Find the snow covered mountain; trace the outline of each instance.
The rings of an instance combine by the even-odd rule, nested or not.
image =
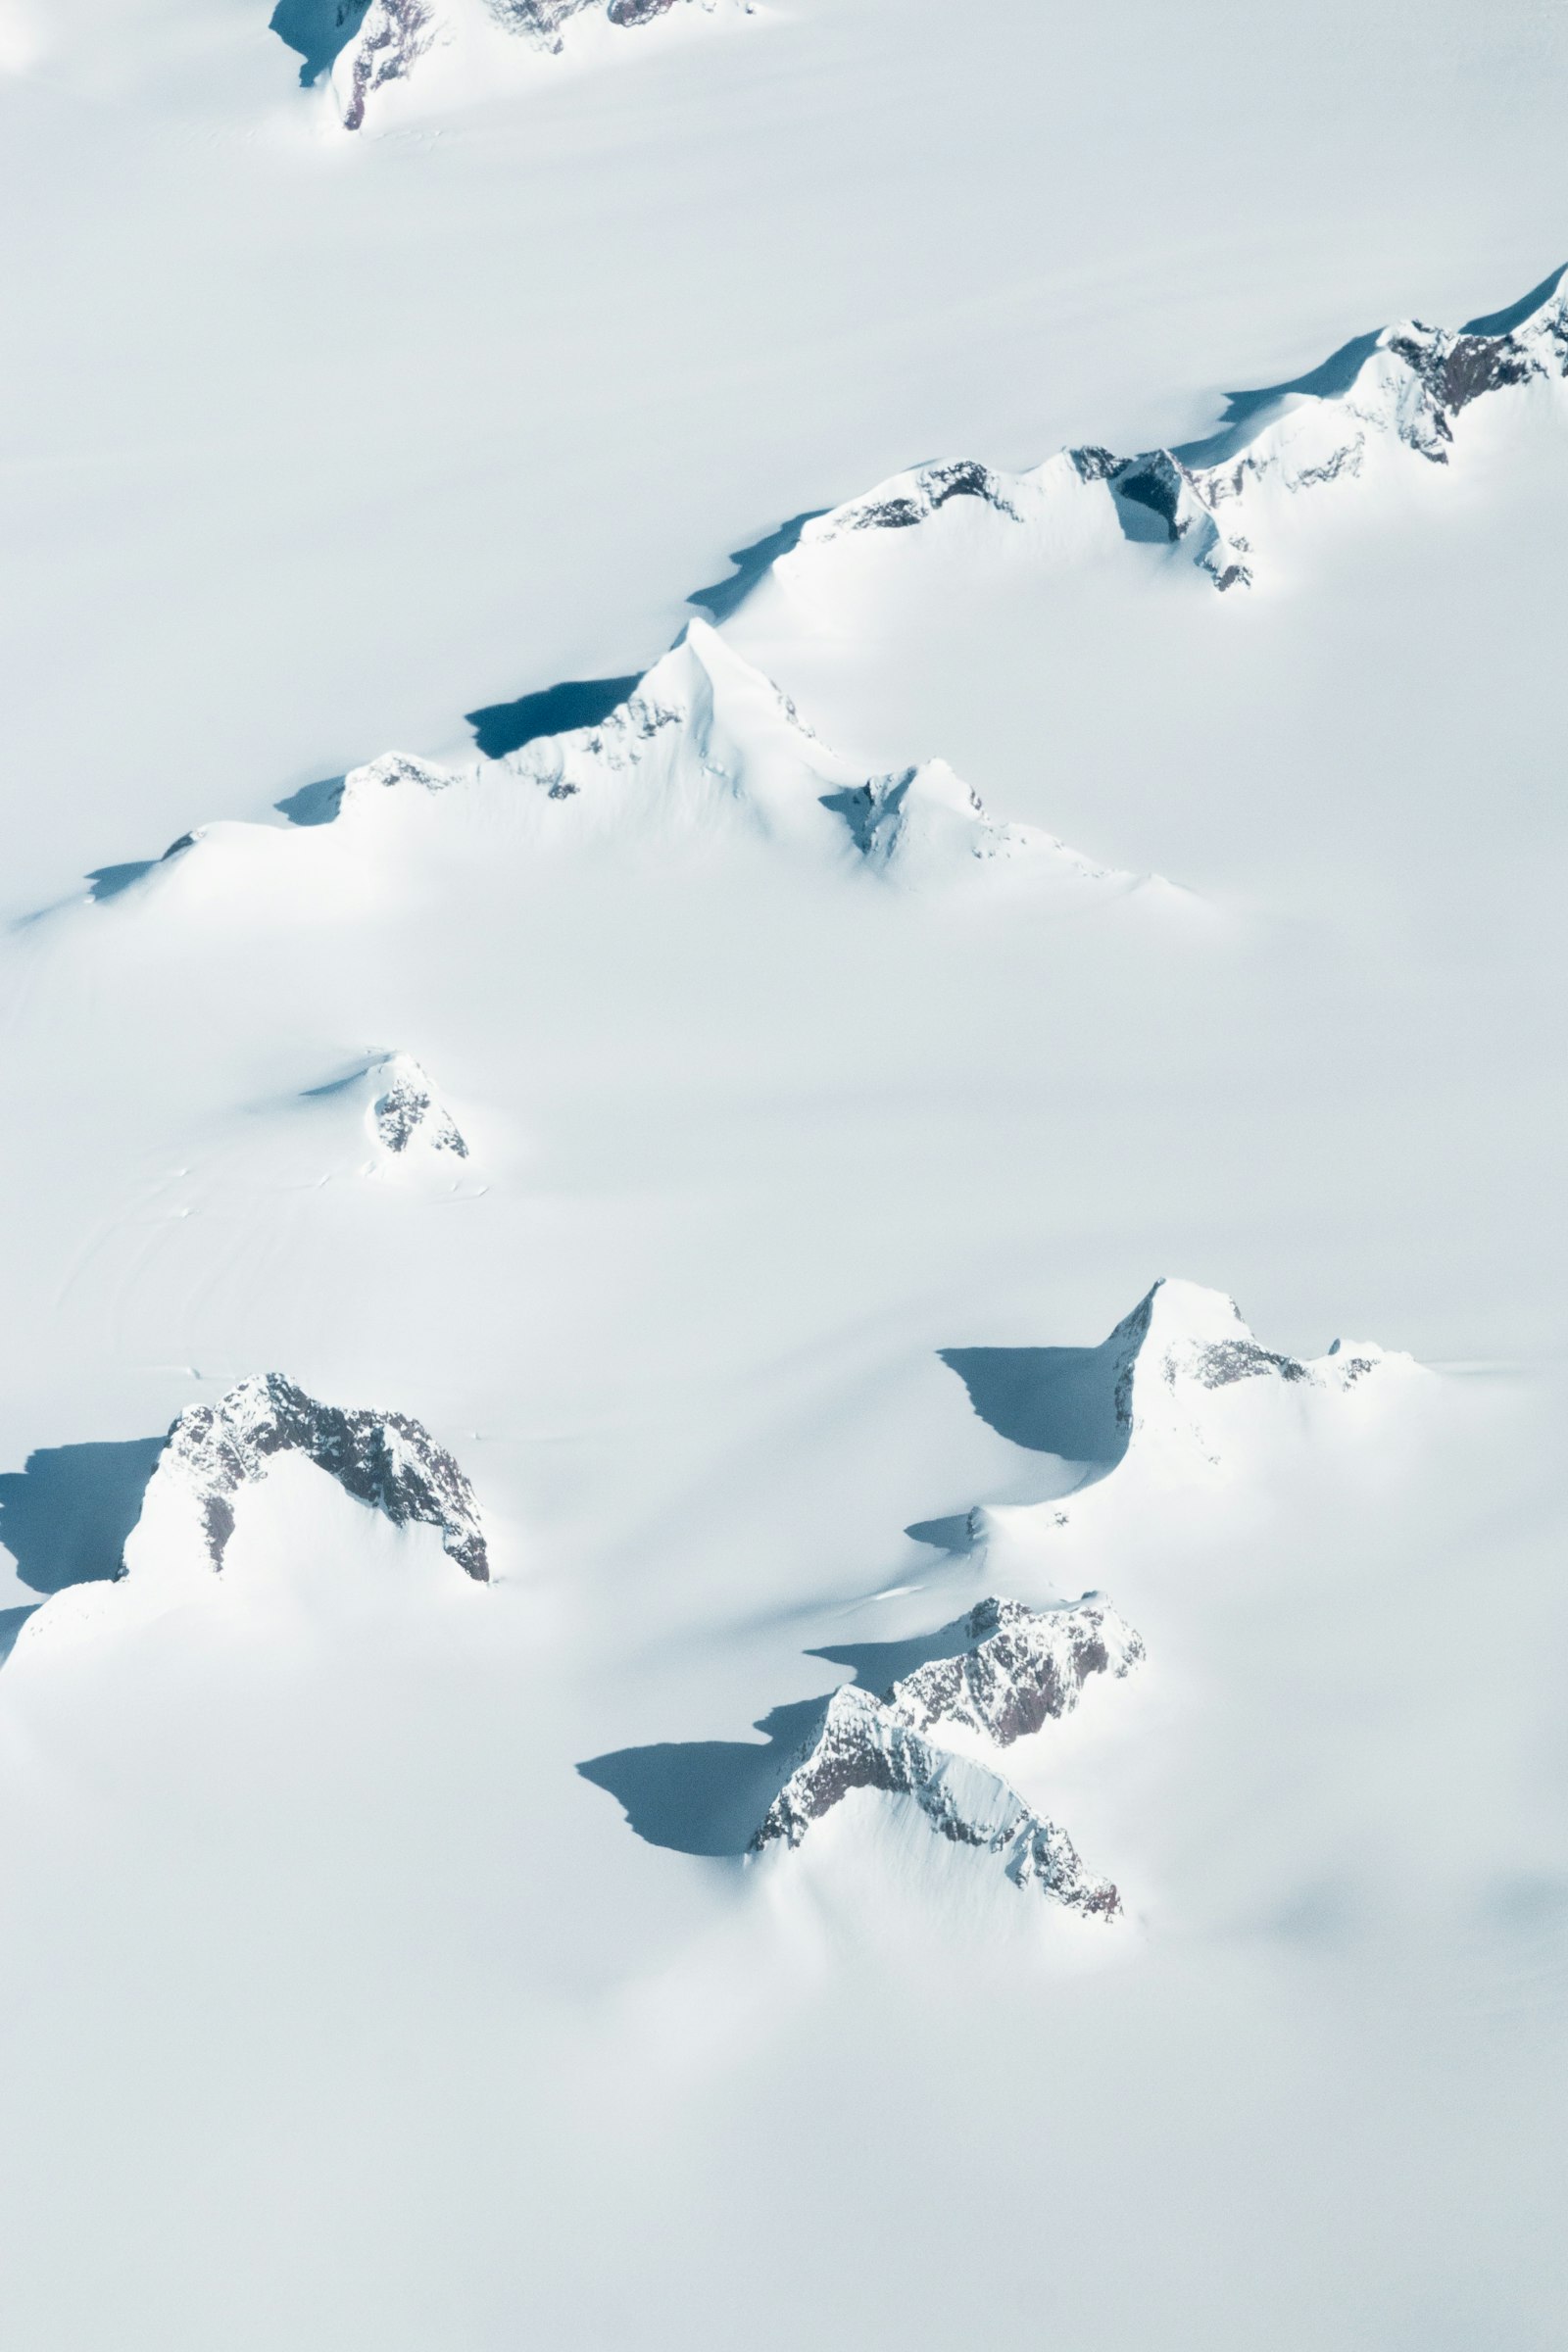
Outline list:
[[[435,82],[438,99],[457,98],[505,78],[514,49],[559,57],[568,44],[591,51],[597,44],[592,36],[643,28],[675,10],[750,13],[745,0],[279,0],[270,26],[302,58],[301,79],[308,84],[328,76],[344,127],[352,131],[365,125],[368,107],[379,112],[389,96],[401,95],[411,80]]]
[[[922,1818],[944,1838],[994,1855],[1014,1886],[1032,1886],[1072,1909],[1107,1920],[1119,1914],[1120,1897],[1110,1882],[1087,1875],[1065,1831],[1037,1815],[986,1760],[987,1749],[1009,1745],[1074,1710],[1088,1679],[1102,1674],[1122,1680],[1145,1655],[1142,1640],[1099,1594],[1086,1594],[1078,1603],[1038,1610],[994,1595],[977,1603],[961,1623],[930,1638],[923,1661],[878,1695],[860,1687],[843,1686],[825,1697],[786,1767],[786,1775],[750,1841],[753,1854],[799,1846],[811,1827],[858,1790],[911,1800]]]
[[[278,1374],[246,1379],[211,1405],[192,1405],[174,1422],[146,1489],[139,1517],[127,1542],[121,1580],[66,1586],[28,1618],[19,1640],[26,1657],[86,1632],[108,1632],[184,1599],[222,1567],[246,1494],[264,1482],[278,1457],[297,1456],[398,1528],[421,1522],[439,1529],[444,1551],[471,1580],[489,1581],[488,1550],[471,1488],[462,1468],[419,1422],[396,1413],[345,1409],[320,1402]]]
[[[1121,1902],[1114,1885],[1087,1873],[1066,1832],[1034,1814],[1004,1780],[982,1765],[923,1738],[868,1694],[852,1687],[836,1690],[824,1704],[820,1725],[808,1740],[755,1837],[754,1850],[760,1854],[775,1843],[798,1847],[811,1825],[862,1788],[910,1798],[935,1832],[951,1840],[994,1856],[1012,1886],[1035,1887],[1069,1909],[1109,1921],[1117,1916]]]
[[[1005,883],[1049,895],[1061,906],[1108,904],[1136,892],[1174,903],[1185,896],[1158,878],[1102,867],[1035,825],[1001,823],[939,758],[890,776],[873,776],[820,741],[791,702],[703,620],[693,620],[674,647],[593,723],[527,739],[496,756],[449,765],[392,751],[350,771],[325,805],[283,832],[225,822],[197,827],[125,887],[204,901],[215,892],[259,906],[272,890],[303,889],[327,915],[346,902],[339,876],[351,868],[353,896],[377,888],[368,858],[417,859],[439,839],[449,856],[526,858],[588,847],[606,836],[659,853],[678,841],[717,841],[729,832],[775,845],[833,873],[865,873],[916,892]]]
[[[1232,397],[1219,430],[1199,441],[1123,457],[1096,445],[1074,446],[1027,471],[1012,474],[971,460],[935,462],[896,474],[858,498],[802,521],[771,567],[786,597],[809,611],[865,595],[864,563],[897,564],[908,544],[941,518],[946,541],[974,562],[1011,563],[1021,550],[1034,560],[1061,564],[1123,539],[1170,548],[1222,591],[1251,585],[1279,568],[1289,545],[1295,502],[1305,494],[1390,474],[1413,456],[1440,467],[1461,453],[1476,406],[1503,415],[1509,396],[1563,403],[1568,371],[1568,268],[1559,268],[1516,304],[1449,331],[1407,320],[1354,339],[1309,372],[1286,384]]]
[[[1564,279],[1458,332],[1395,327],[1311,363],[1368,319],[1460,319],[1543,271],[1563,214],[1562,35],[1540,0],[1394,11],[1048,10],[990,0],[790,0],[782,7],[319,0],[0,0],[0,144],[15,205],[0,562],[9,564],[0,1259],[8,1335],[0,1392],[0,2172],[8,2352],[930,2352],[1048,2327],[1080,2352],[1543,2352],[1568,2296],[1556,2196],[1568,2008],[1561,1022],[1568,818],[1559,773]],[[685,590],[751,539],[736,576],[677,644]]]

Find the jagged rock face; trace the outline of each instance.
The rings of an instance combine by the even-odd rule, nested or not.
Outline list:
[[[262,1479],[271,1458],[284,1451],[300,1452],[355,1496],[401,1527],[416,1522],[438,1526],[447,1554],[476,1581],[488,1581],[488,1553],[471,1488],[462,1469],[418,1422],[395,1413],[344,1409],[319,1402],[277,1374],[246,1379],[215,1404],[190,1406],[173,1425],[153,1480],[183,1485],[197,1502],[212,1566],[219,1569],[234,1526],[234,1494]]]
[[[812,1826],[854,1789],[870,1788],[912,1797],[930,1826],[945,1838],[995,1855],[1013,1886],[1032,1886],[1073,1910],[1107,1920],[1121,1907],[1113,1885],[1086,1873],[1066,1832],[1034,1814],[1005,1781],[983,1766],[946,1750],[898,1719],[882,1702],[862,1690],[845,1687],[825,1700],[820,1723],[755,1835],[752,1848],[759,1853],[777,1841],[796,1848]]]
[[[400,1156],[416,1143],[464,1160],[468,1156],[468,1146],[450,1114],[436,1099],[423,1070],[413,1057],[402,1054],[388,1056],[380,1071],[381,1088],[370,1104],[369,1117],[374,1137],[387,1152]]]
[[[345,128],[358,131],[365,122],[368,102],[385,85],[407,77],[419,57],[437,42],[464,42],[465,16],[484,18],[543,51],[558,55],[564,46],[564,27],[577,16],[598,13],[618,28],[636,28],[668,12],[676,0],[373,0],[336,61],[333,75],[340,98]]]
[[[931,464],[897,478],[895,483],[823,516],[813,535],[823,542],[847,532],[910,527],[923,522],[955,499],[975,499],[1016,521],[1021,517],[1006,490],[1004,477],[975,461]]]
[[[1448,463],[1457,416],[1501,389],[1568,380],[1568,272],[1557,271],[1511,311],[1453,331],[1407,323],[1365,338],[1294,385],[1233,401],[1230,419],[1203,442],[1122,457],[1095,444],[1075,448],[1029,473],[1007,476],[971,460],[929,465],[893,477],[876,490],[806,524],[784,565],[796,569],[815,551],[849,534],[921,525],[957,498],[977,501],[1012,523],[1050,529],[1063,492],[1102,491],[1110,497],[1126,536],[1176,545],[1222,591],[1250,584],[1254,575],[1254,526],[1241,527],[1259,491],[1302,492],[1359,474],[1376,443],[1402,446],[1437,466]]]
[[[374,90],[407,75],[415,61],[430,46],[437,27],[428,0],[372,0],[351,50],[343,119],[346,129],[358,129],[363,125],[368,99]]]
[[[969,1647],[956,1656],[931,1660],[894,1685],[885,1694],[886,1708],[901,1721],[923,1733],[940,1726],[964,1727],[1004,1747],[1074,1709],[1088,1678],[1104,1674],[1123,1679],[1146,1654],[1142,1639],[1099,1594],[1088,1594],[1071,1607],[1038,1611],[1010,1599],[988,1597],[977,1604],[964,1623]]]

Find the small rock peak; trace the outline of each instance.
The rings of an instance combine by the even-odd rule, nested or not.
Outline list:
[[[435,794],[447,790],[459,780],[452,771],[416,757],[392,750],[349,771],[343,780],[338,808],[374,802],[383,791],[408,791]]]
[[[214,1403],[189,1406],[174,1422],[148,1488],[143,1509],[180,1497],[195,1509],[208,1565],[220,1571],[235,1522],[234,1495],[263,1479],[273,1456],[297,1452],[333,1478],[350,1495],[382,1513],[397,1527],[421,1522],[439,1527],[445,1551],[475,1581],[488,1581],[488,1552],[471,1488],[460,1466],[420,1423],[399,1413],[345,1409],[320,1402],[277,1373],[248,1377]]]
[[[1124,1678],[1145,1655],[1143,1641],[1100,1593],[1086,1593],[1076,1603],[1039,1610],[995,1594],[976,1603],[962,1621],[932,1641],[945,1643],[880,1695],[857,1685],[843,1686],[825,1697],[751,1844],[756,1853],[777,1843],[797,1848],[812,1826],[856,1788],[910,1796],[938,1834],[992,1854],[1014,1886],[1032,1885],[1071,1908],[1108,1920],[1121,1908],[1115,1886],[1086,1872],[1066,1832],[1036,1814],[999,1773],[950,1744],[953,1735],[1005,1747],[1073,1710],[1091,1677]]]
[[[377,94],[410,78],[421,58],[434,47],[461,50],[490,41],[496,30],[515,36],[520,48],[554,56],[564,51],[573,21],[600,21],[620,31],[643,27],[692,0],[371,0],[346,38],[340,29],[330,49],[330,76],[345,129],[359,132]],[[337,25],[347,28],[351,8],[339,5]],[[313,44],[304,78],[312,79]],[[305,46],[298,37],[285,34],[293,47]],[[718,0],[703,0],[710,13]]]
[[[1145,1655],[1143,1640],[1101,1595],[1091,1592],[1074,1604],[1042,1610],[992,1595],[976,1604],[964,1622],[966,1645],[949,1656],[926,1661],[884,1692],[884,1703],[899,1720],[926,1734],[939,1726],[962,1727],[1004,1746],[1039,1731],[1046,1722],[1074,1711],[1088,1680],[1100,1674],[1122,1680]]]
[[[450,1113],[438,1100],[421,1065],[412,1055],[394,1052],[370,1066],[375,1090],[367,1115],[374,1141],[387,1152],[398,1157],[416,1148],[467,1159],[469,1147]]]
[[[992,1770],[934,1742],[894,1715],[880,1700],[852,1686],[836,1690],[824,1702],[815,1727],[799,1751],[789,1775],[754,1836],[751,1850],[760,1855],[775,1844],[797,1849],[812,1826],[853,1791],[864,1788],[911,1798],[931,1828],[941,1836],[994,1857],[1013,1886],[1031,1886],[1073,1911],[1109,1921],[1121,1910],[1118,1891],[1110,1882],[1087,1873],[1065,1830],[1034,1813],[1005,1780]]]

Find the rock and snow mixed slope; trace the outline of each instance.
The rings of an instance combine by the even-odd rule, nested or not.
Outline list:
[[[396,1052],[380,1057],[368,1074],[372,1082],[372,1093],[367,1113],[368,1126],[379,1150],[391,1158],[416,1161],[439,1158],[466,1160],[469,1148],[452,1115],[435,1095],[425,1071],[413,1056]]]
[[[830,872],[868,874],[892,886],[926,892],[1002,883],[1049,894],[1061,906],[1107,904],[1140,890],[1179,899],[1161,879],[1097,865],[1040,827],[997,821],[974,791],[938,758],[890,775],[872,775],[819,739],[787,697],[706,623],[694,619],[675,646],[599,722],[529,740],[499,757],[453,766],[391,751],[350,771],[328,815],[283,831],[226,822],[199,827],[143,872],[133,888],[207,891],[226,859],[229,890],[254,899],[260,883],[255,857],[289,858],[300,876],[314,860],[323,868],[315,899],[329,918],[342,902],[324,867],[370,844],[419,858],[427,824],[439,822],[446,840],[460,848],[468,832],[488,867],[510,853],[530,858],[612,837],[662,851],[676,842],[738,835],[772,844]]]
[[[472,1580],[489,1581],[489,1551],[471,1486],[458,1462],[418,1421],[395,1412],[343,1408],[318,1400],[279,1374],[247,1378],[211,1405],[190,1405],[173,1425],[145,1491],[140,1518],[128,1539],[120,1580],[65,1587],[32,1615],[22,1636],[29,1651],[86,1629],[111,1627],[124,1615],[155,1611],[204,1586],[209,1576],[221,1571],[245,1494],[261,1485],[277,1459],[294,1455],[329,1477],[348,1494],[400,1528],[421,1523],[438,1529],[445,1553]]]
[[[1016,474],[970,460],[936,462],[896,474],[858,498],[806,520],[772,568],[784,591],[809,607],[864,588],[853,551],[875,548],[883,562],[941,517],[950,530],[961,524],[971,555],[1011,553],[1019,543],[1050,561],[1062,561],[1120,536],[1176,549],[1220,590],[1248,587],[1266,574],[1284,543],[1294,503],[1305,494],[1354,481],[1415,458],[1437,466],[1450,463],[1469,412],[1503,395],[1536,392],[1562,403],[1568,372],[1568,270],[1559,269],[1516,305],[1450,331],[1406,320],[1349,342],[1317,368],[1289,384],[1233,397],[1219,429],[1202,441],[1122,457],[1096,445],[1075,446]]]
[[[390,93],[425,76],[433,63],[446,64],[443,90],[465,77],[481,89],[508,68],[508,50],[558,57],[569,43],[585,48],[595,33],[632,31],[678,11],[747,13],[744,0],[283,0],[272,25],[303,56],[302,79],[312,80],[326,70],[345,128],[358,131]]]
[[[828,1695],[751,1842],[757,1854],[775,1844],[798,1847],[813,1825],[857,1789],[911,1798],[934,1831],[997,1857],[1013,1886],[1034,1886],[1070,1908],[1109,1920],[1120,1911],[1120,1896],[1111,1882],[1087,1874],[1066,1832],[1036,1814],[977,1750],[1009,1745],[1074,1709],[1091,1676],[1125,1677],[1144,1656],[1143,1641],[1100,1594],[1086,1594],[1078,1603],[1041,1610],[993,1595],[976,1604],[956,1631],[956,1645],[930,1657],[881,1694],[847,1686]]]
[[[799,1846],[811,1826],[856,1790],[867,1789],[911,1799],[934,1831],[947,1838],[994,1856],[1015,1887],[1032,1886],[1069,1908],[1106,1920],[1117,1917],[1121,1900],[1112,1883],[1087,1873],[1066,1832],[1034,1813],[998,1773],[920,1735],[865,1691],[851,1687],[836,1690],[824,1704],[820,1723],[755,1835],[754,1850],[760,1854],[772,1845]]]

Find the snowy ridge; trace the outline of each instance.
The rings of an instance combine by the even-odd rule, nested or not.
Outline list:
[[[830,1693],[751,1842],[756,1853],[777,1843],[797,1848],[811,1826],[857,1788],[912,1796],[929,1825],[945,1837],[997,1856],[1013,1886],[1031,1885],[1071,1908],[1109,1920],[1121,1907],[1114,1885],[1086,1873],[1067,1833],[1033,1812],[1007,1782],[982,1761],[956,1750],[940,1735],[957,1733],[995,1746],[1007,1746],[1074,1709],[1091,1676],[1125,1677],[1145,1655],[1143,1641],[1098,1593],[1073,1604],[1039,1610],[993,1595],[976,1604],[956,1631],[959,1646],[928,1659],[878,1696],[853,1685]]]
[[[487,865],[513,848],[528,856],[612,835],[655,843],[737,830],[825,865],[916,891],[1007,880],[1093,904],[1146,890],[1176,896],[1158,877],[1097,865],[1040,827],[999,821],[944,760],[932,760],[893,775],[871,776],[817,737],[791,701],[707,623],[693,619],[678,641],[599,722],[531,739],[514,750],[458,767],[392,750],[349,772],[330,815],[266,832],[270,856],[323,862],[360,845],[394,849],[404,835],[412,858],[427,805],[438,802],[454,842],[472,824]],[[255,826],[220,823],[199,827],[144,871],[134,888],[204,891],[220,856],[263,849]],[[340,885],[322,873],[316,889],[328,918],[340,905]],[[230,887],[244,892],[247,870],[233,865]]]
[[[1101,1595],[1090,1593],[1071,1605],[1036,1611],[1013,1599],[987,1596],[970,1611],[963,1627],[970,1646],[950,1657],[931,1659],[892,1686],[883,1698],[888,1710],[904,1724],[925,1733],[937,1726],[964,1727],[1004,1747],[1040,1730],[1046,1721],[1073,1711],[1089,1677],[1103,1673],[1122,1680],[1145,1655],[1143,1640]]]
[[[1560,387],[1568,376],[1568,271],[1559,269],[1512,309],[1448,331],[1406,320],[1358,339],[1297,382],[1233,398],[1221,429],[1200,442],[1123,457],[1092,445],[1070,449],[1015,475],[968,460],[928,465],[898,473],[862,496],[805,523],[793,548],[773,567],[789,586],[809,591],[834,546],[859,534],[916,530],[956,505],[997,527],[1027,530],[1056,553],[1070,553],[1114,520],[1124,537],[1177,547],[1221,591],[1252,584],[1261,549],[1297,495],[1360,476],[1375,465],[1406,452],[1440,466],[1450,462],[1459,416],[1489,395],[1535,385]]]
[[[619,32],[648,25],[676,10],[700,9],[712,16],[722,6],[748,14],[743,0],[373,0],[332,60],[329,78],[345,129],[362,129],[369,103],[396,85],[406,84],[431,51],[447,51],[453,68],[480,85],[505,70],[507,48],[544,56],[560,56],[574,36],[591,30]],[[346,25],[352,11],[339,2],[338,24]]]
[[[768,836],[839,857],[849,850],[867,869],[891,880],[930,884],[1004,862],[1059,881],[1132,886],[1138,877],[1099,868],[1039,828],[995,822],[977,794],[938,759],[891,776],[867,778],[808,728],[794,704],[702,620],[692,621],[679,644],[644,676],[628,700],[598,725],[532,742],[503,763],[558,803],[583,797],[588,807],[628,816],[640,809],[667,823],[702,825],[732,811]]]
[[[819,1725],[752,1839],[758,1854],[776,1843],[797,1848],[811,1826],[856,1788],[910,1795],[931,1827],[942,1836],[995,1856],[1014,1886],[1032,1886],[1071,1909],[1109,1920],[1119,1913],[1120,1898],[1113,1884],[1087,1874],[1065,1831],[1034,1814],[1002,1776],[922,1737],[862,1690],[840,1688],[825,1701]]]

